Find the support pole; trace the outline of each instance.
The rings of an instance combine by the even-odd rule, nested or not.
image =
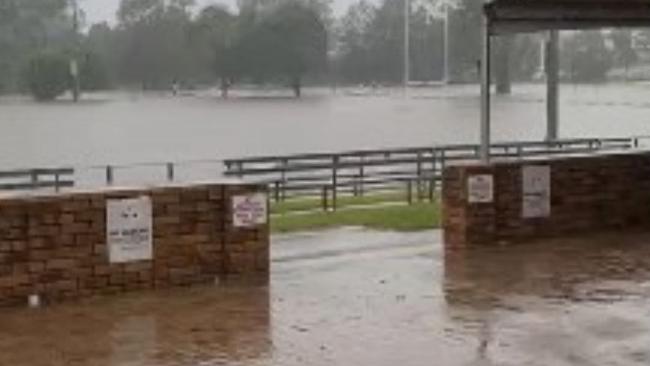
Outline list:
[[[490,57],[491,40],[488,21],[485,15],[483,15],[483,34],[481,68],[481,115],[480,158],[482,163],[488,164],[490,160],[490,86],[491,82]]]
[[[546,44],[546,67],[547,95],[547,134],[546,139],[550,141],[558,140],[559,122],[559,42],[558,31],[550,31]]]

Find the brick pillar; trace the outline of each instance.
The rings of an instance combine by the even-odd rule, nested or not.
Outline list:
[[[488,244],[494,242],[496,234],[496,211],[495,207],[497,179],[494,175],[494,169],[490,166],[451,166],[446,168],[443,174],[443,218],[444,240],[446,248],[451,249],[461,248],[469,245],[482,244]],[[468,184],[470,177],[478,175],[488,175],[493,177],[493,196],[491,202],[470,202]]]
[[[265,192],[267,188],[261,185],[237,186],[224,186],[224,194],[226,209],[223,217],[224,223],[224,274],[231,276],[244,276],[249,277],[252,275],[259,278],[258,274],[264,274],[263,278],[268,279],[268,275],[270,267],[270,230],[268,224],[249,228],[236,228],[233,223],[232,200],[234,196],[254,193]]]

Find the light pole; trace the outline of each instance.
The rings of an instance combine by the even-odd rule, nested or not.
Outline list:
[[[443,63],[443,83],[448,85],[449,81],[449,74],[450,76],[449,63],[450,59],[449,55],[450,45],[449,41],[450,31],[450,8],[449,4],[445,3],[444,6],[444,27],[443,50],[444,54]]]
[[[73,90],[72,90],[74,102],[78,102],[80,95],[79,67],[77,60],[77,56],[79,51],[79,12],[77,0],[71,0],[72,9],[73,13],[72,15],[73,29],[73,40],[74,44],[72,53],[70,61],[70,74],[72,78],[73,84]]]
[[[410,12],[411,8],[410,4],[410,0],[404,0],[404,61],[403,78],[404,90],[407,90],[410,79]]]

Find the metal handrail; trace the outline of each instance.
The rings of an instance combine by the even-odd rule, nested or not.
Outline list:
[[[38,168],[34,169],[20,169],[5,171],[0,171],[0,191],[34,190],[48,188],[53,188],[56,192],[63,188],[68,188],[74,186],[74,181],[70,179],[74,174],[74,168]],[[67,179],[61,179],[65,177]]]
[[[99,184],[114,185],[125,175],[119,174],[119,170],[149,168],[160,169],[160,181],[179,182],[179,168],[197,164],[214,164],[214,169],[208,167],[214,176],[248,178],[268,184],[282,193],[290,188],[291,184],[313,183],[327,185],[334,195],[338,185],[345,186],[356,183],[359,191],[363,193],[363,185],[384,179],[388,181],[409,180],[420,182],[427,179],[438,180],[447,163],[461,161],[470,161],[478,159],[478,144],[455,144],[436,146],[383,149],[354,150],[334,153],[316,153],[275,156],[248,157],[240,159],[203,159],[166,162],[146,162],[66,168],[18,169],[0,173],[0,178],[14,179],[6,183],[13,188],[19,187],[29,189],[29,185],[16,180],[25,177],[36,183],[34,189],[46,187],[49,180],[41,178],[55,176],[56,189],[69,187],[77,183],[71,178],[80,171],[99,171],[104,176]],[[637,136],[622,138],[578,138],[553,141],[534,141],[496,142],[491,147],[493,156],[499,158],[522,158],[564,154],[586,153],[609,150],[638,148],[644,140],[650,140],[650,136]]]
[[[304,193],[310,195],[317,191],[321,192],[325,210],[328,203],[336,210],[337,191],[351,187],[354,195],[363,195],[363,186],[382,186],[407,183],[408,201],[412,203],[413,184],[417,185],[418,197],[423,189],[427,191],[432,199],[432,193],[439,185],[444,168],[449,162],[474,161],[479,159],[479,146],[475,144],[460,144],[426,147],[362,150],[333,153],[298,154],[282,156],[252,157],[240,159],[229,159],[224,161],[225,169],[224,175],[251,179],[256,182],[269,185],[277,202],[285,199],[288,191],[294,194]],[[606,151],[631,149],[639,146],[638,139],[633,138],[582,138],[542,141],[499,142],[491,146],[491,155],[496,158],[513,158],[520,159],[567,154],[582,154]]]

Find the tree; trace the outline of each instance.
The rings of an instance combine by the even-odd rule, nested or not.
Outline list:
[[[632,44],[632,30],[615,30],[610,33],[609,37],[613,44],[614,50],[614,61],[617,66],[623,66],[627,77],[630,65],[638,60],[638,55]]]
[[[68,59],[60,54],[48,52],[38,54],[31,59],[28,64],[25,73],[25,81],[29,88],[30,92],[35,99],[39,101],[50,101],[55,99],[64,93],[69,86],[70,82],[70,78],[68,66]]]
[[[96,54],[88,51],[84,56],[81,62],[79,77],[80,76],[81,89],[85,91],[90,91],[103,90],[108,88],[110,83],[107,68],[102,58]]]
[[[351,6],[339,26],[339,36],[337,44],[337,60],[342,78],[348,82],[361,83],[375,82],[396,83],[401,82],[403,77],[404,49],[404,2],[384,0],[377,8],[366,1],[359,1]],[[419,3],[414,1],[410,18],[410,39],[411,45],[409,58],[411,69],[411,78],[417,80],[441,80],[443,72],[444,40],[444,22],[436,10],[421,5],[438,3]]]
[[[193,24],[190,34],[190,41],[193,47],[193,54],[198,56],[203,67],[213,70],[214,74],[219,78],[222,97],[226,98],[230,87],[234,82],[237,72],[236,48],[237,36],[236,32],[237,20],[227,9],[221,6],[210,6],[203,9]]]
[[[344,80],[356,83],[369,83],[373,78],[371,67],[371,53],[368,41],[371,23],[373,22],[377,9],[370,3],[366,0],[360,0],[349,7],[347,13],[339,22],[337,30],[338,34],[338,41],[335,48],[336,61],[340,75]]]
[[[444,20],[433,15],[428,8],[422,7],[417,7],[411,15],[410,28],[410,51],[411,79],[421,81],[437,81],[444,79]]]
[[[243,72],[248,76],[258,80],[276,77],[284,77],[288,79],[296,97],[300,97],[303,79],[309,73],[316,73],[324,70],[327,64],[327,32],[323,21],[317,11],[306,3],[296,0],[287,0],[280,3],[253,23],[241,36],[241,41],[238,47],[238,56],[240,60],[247,60],[243,64]]]
[[[191,17],[189,6],[193,4],[193,0],[122,0],[118,13],[119,23],[118,27],[117,42],[121,46],[120,52],[120,77],[127,82],[139,82],[144,89],[167,87],[173,80],[190,79],[194,74],[195,69],[191,67],[193,60],[187,41],[187,32],[191,22]]]
[[[586,31],[580,32],[565,39],[562,46],[562,54],[561,63],[564,70],[574,82],[599,82],[605,80],[607,73],[613,65],[613,58],[605,43],[605,38],[601,31]]]
[[[106,88],[115,83],[118,73],[118,68],[120,57],[119,52],[120,48],[118,47],[116,34],[106,22],[92,25],[87,34],[83,40],[83,49],[85,53],[91,55],[92,62],[103,68],[103,73],[105,73],[106,83]]]
[[[20,88],[21,76],[21,71],[29,61],[31,56],[39,50],[60,48],[70,40],[70,32],[68,15],[66,13],[67,1],[63,0],[0,0],[0,91],[5,90],[15,91]]]
[[[496,90],[497,94],[511,94],[511,55],[514,43],[514,36],[503,36],[499,37],[495,45],[495,68]]]
[[[450,13],[450,76],[453,80],[465,82],[478,80],[478,63],[481,53],[481,23],[482,25],[481,12],[482,0],[460,0],[455,10]]]

